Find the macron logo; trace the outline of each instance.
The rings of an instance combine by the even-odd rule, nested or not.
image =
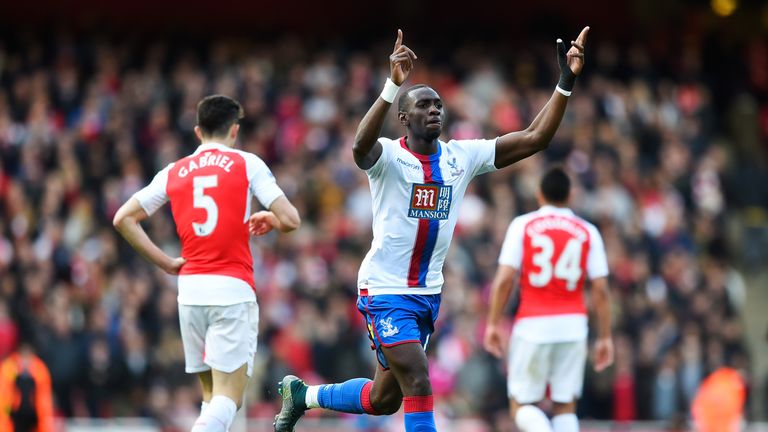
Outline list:
[[[408,168],[416,170],[421,170],[422,168],[420,165],[411,163],[403,160],[399,157],[395,160],[397,160],[397,162],[407,167]]]

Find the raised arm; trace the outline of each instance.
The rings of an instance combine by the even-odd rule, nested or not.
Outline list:
[[[571,41],[571,48],[566,52],[565,45],[561,39],[557,40],[558,59],[561,75],[558,85],[550,99],[527,128],[523,130],[509,133],[498,138],[496,144],[495,166],[501,169],[547,148],[561,121],[576,77],[580,74],[584,64],[584,46],[586,42],[589,27],[585,27],[575,41]]]
[[[403,34],[399,29],[393,52],[390,56],[390,66],[391,74],[380,97],[375,101],[358,126],[353,147],[353,156],[358,167],[365,170],[373,166],[382,154],[382,147],[378,140],[387,113],[401,84],[407,79],[417,57],[408,47],[402,44]]]

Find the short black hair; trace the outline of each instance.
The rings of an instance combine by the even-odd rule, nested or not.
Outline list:
[[[412,91],[417,90],[423,88],[428,88],[427,84],[416,84],[406,89],[400,96],[398,100],[398,112],[402,112],[405,111],[405,107]]]
[[[547,202],[560,204],[568,201],[571,186],[571,182],[569,177],[561,167],[553,167],[547,171],[541,180],[540,187],[541,192],[544,198]]]
[[[197,123],[200,128],[203,135],[210,137],[214,136],[219,137],[226,135],[232,125],[236,123],[242,118],[244,114],[242,106],[235,100],[223,95],[211,95],[204,98],[198,103],[197,110]]]

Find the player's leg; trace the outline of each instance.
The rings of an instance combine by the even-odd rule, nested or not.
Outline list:
[[[407,432],[430,432],[436,430],[434,421],[432,388],[429,376],[428,362],[425,352],[430,337],[434,330],[434,323],[437,319],[440,302],[440,295],[405,295],[401,296],[385,296],[381,299],[377,297],[369,307],[371,314],[376,317],[373,329],[385,357],[402,390],[405,415],[405,428]]]
[[[551,347],[547,344],[537,344],[513,335],[510,342],[510,352],[508,358],[508,394],[510,401],[510,414],[516,425],[522,432],[541,431],[552,431],[552,427],[547,417],[535,404],[544,399],[549,371],[549,355]]]
[[[375,415],[390,415],[396,413],[401,407],[403,398],[403,394],[395,376],[391,369],[385,369],[379,364],[374,378],[369,396],[369,402]]]
[[[202,392],[202,398],[201,409],[200,414],[204,411],[208,405],[212,397],[213,385],[212,375],[211,371],[205,371],[197,374],[197,376],[201,384]]]
[[[240,368],[232,372],[225,372],[214,369],[211,374],[213,386],[212,397],[192,428],[192,432],[220,432],[228,430],[242,402],[242,397],[247,381],[247,372],[248,366],[244,363]]]
[[[290,430],[295,422],[307,409],[320,408],[341,412],[357,414],[386,415],[395,413],[400,407],[402,400],[402,394],[396,379],[390,370],[379,367],[376,372],[374,379],[360,378],[351,379],[342,383],[315,385],[308,386],[297,377],[289,375],[281,381],[279,390],[283,398],[283,408],[274,421],[276,431]]]
[[[578,419],[576,415],[576,402],[582,391],[584,371],[587,354],[587,344],[583,341],[553,344],[552,359],[552,369],[550,381],[551,398],[554,403],[552,423],[554,432],[579,432]]]
[[[399,409],[402,401],[402,393],[395,375],[391,372],[387,359],[382,350],[383,346],[380,339],[376,335],[382,331],[376,328],[377,324],[381,326],[381,319],[377,319],[373,314],[377,312],[381,316],[380,309],[392,310],[389,303],[384,301],[383,296],[375,297],[361,296],[358,300],[358,308],[365,319],[366,325],[369,330],[368,335],[372,343],[371,347],[376,353],[380,366],[377,370],[373,381],[365,378],[358,378],[339,384],[313,386],[308,389],[308,407],[320,407],[336,411],[351,413],[381,415],[393,414]],[[418,334],[414,333],[413,337],[418,339]],[[394,321],[384,319],[390,323]]]
[[[378,360],[381,366],[377,370],[373,381],[366,378],[355,378],[342,383],[307,386],[300,378],[290,375],[286,376],[279,384],[279,391],[282,397],[282,409],[275,417],[274,428],[277,432],[292,431],[296,423],[308,408],[322,408],[342,412],[359,414],[386,415],[396,412],[400,407],[402,396],[397,380],[390,370],[373,334],[373,322],[367,312],[369,297],[365,296],[358,299],[358,307],[366,320],[372,344],[372,349],[376,350]]]
[[[211,374],[212,388],[210,402],[196,422],[192,432],[227,431],[241,405],[248,378],[251,374],[256,345],[258,318],[258,306],[254,301],[232,305],[207,307],[209,325],[205,341],[205,363],[212,369]]]
[[[414,342],[386,347],[382,349],[399,384],[403,394],[405,417],[405,432],[431,432],[436,431],[433,412],[433,401],[431,384],[429,378],[427,357],[421,345]]]
[[[578,432],[579,428],[578,419],[576,415],[576,401],[567,403],[553,402],[553,413],[552,424],[554,432]]]
[[[553,430],[549,420],[544,412],[535,405],[530,403],[523,404],[517,403],[514,399],[510,399],[510,414],[516,425],[522,432],[535,431],[540,431],[545,432]]]
[[[200,381],[202,387],[203,399],[200,413],[202,414],[206,408],[212,396],[212,390],[213,386],[210,367],[204,363],[205,343],[205,337],[208,325],[207,309],[203,306],[178,305],[181,335],[185,358],[185,371],[188,373],[195,373]]]

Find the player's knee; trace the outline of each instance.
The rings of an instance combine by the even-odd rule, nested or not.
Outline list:
[[[375,409],[376,414],[381,415],[391,415],[395,413],[399,410],[402,403],[402,397],[398,395],[382,395],[374,397],[374,395],[371,395],[371,406]]]
[[[431,385],[428,374],[424,373],[419,373],[410,375],[405,379],[404,386],[403,390],[409,394],[420,395],[426,395],[431,394]]]

